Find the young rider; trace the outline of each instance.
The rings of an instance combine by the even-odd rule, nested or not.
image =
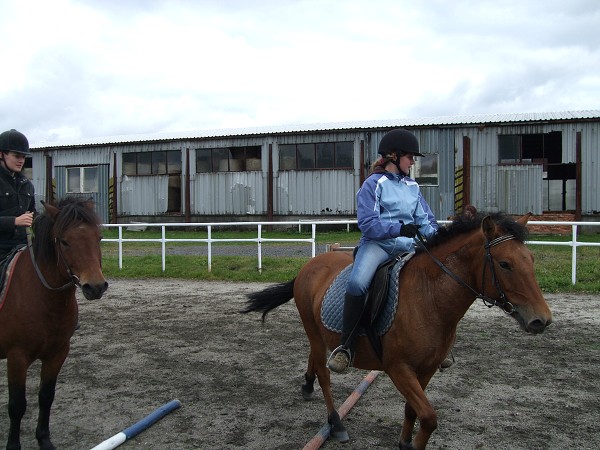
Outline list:
[[[401,128],[385,133],[378,146],[379,159],[374,163],[372,172],[357,192],[357,212],[358,226],[362,233],[347,284],[344,304],[342,332],[340,346],[333,351],[328,360],[328,366],[332,371],[340,373],[345,371],[351,363],[354,355],[354,340],[364,308],[366,296],[377,267],[382,263],[402,253],[414,251],[414,240],[418,229],[426,239],[436,233],[438,225],[431,210],[421,194],[419,186],[416,181],[407,176],[417,156],[423,156],[419,151],[418,139],[410,132]]]

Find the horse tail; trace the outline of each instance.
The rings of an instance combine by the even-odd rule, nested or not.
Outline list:
[[[245,295],[248,297],[246,308],[240,311],[241,313],[258,312],[262,312],[262,321],[264,322],[268,312],[282,305],[292,299],[294,295],[293,290],[295,281],[295,277],[293,280],[268,287],[261,291],[252,293]]]

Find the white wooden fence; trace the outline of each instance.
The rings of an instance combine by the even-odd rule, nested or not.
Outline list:
[[[119,269],[123,268],[123,244],[133,242],[155,242],[161,244],[162,264],[162,272],[166,270],[167,243],[172,242],[205,243],[207,247],[208,263],[208,271],[212,271],[212,244],[225,242],[256,243],[257,247],[258,267],[260,273],[262,269],[262,244],[272,242],[284,242],[291,243],[296,242],[310,244],[312,249],[312,257],[316,256],[316,234],[318,226],[327,225],[346,225],[348,231],[351,224],[356,224],[357,220],[301,220],[299,221],[265,222],[225,222],[203,223],[153,223],[103,224],[104,228],[118,228],[118,238],[103,239],[104,242],[118,242],[118,249]],[[576,284],[577,259],[577,248],[584,246],[600,247],[600,242],[583,242],[577,240],[578,226],[600,226],[600,222],[536,221],[529,221],[528,226],[542,225],[547,226],[571,226],[571,241],[527,241],[527,244],[534,245],[571,246],[572,272],[571,280],[573,285]],[[262,238],[263,229],[270,226],[297,226],[299,231],[306,226],[311,226],[311,238]],[[213,229],[221,227],[247,229],[254,227],[257,231],[257,238],[240,238],[234,239],[212,238]],[[207,228],[207,238],[166,238],[166,228]],[[161,228],[161,238],[123,238],[123,228],[128,229],[134,229]],[[448,223],[448,221],[437,221],[441,224]]]

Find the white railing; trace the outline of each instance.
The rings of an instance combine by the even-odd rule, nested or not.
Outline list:
[[[311,244],[312,257],[316,256],[316,230],[318,225],[346,225],[349,232],[349,226],[358,222],[354,220],[319,220],[313,221],[301,220],[299,221],[265,222],[225,222],[203,223],[155,223],[103,224],[104,228],[118,228],[118,238],[111,238],[103,239],[104,242],[118,242],[118,250],[119,269],[123,268],[123,244],[127,242],[156,242],[161,244],[162,266],[162,271],[166,271],[166,244],[172,242],[207,243],[208,271],[212,271],[212,244],[228,242],[252,242],[257,243],[258,271],[262,273],[262,244],[270,242],[297,242]],[[571,241],[526,241],[527,244],[536,245],[570,246],[572,250],[572,285],[576,284],[577,260],[577,248],[584,246],[600,247],[600,242],[585,242],[577,240],[578,226],[600,226],[600,222],[536,221],[529,221],[528,226],[542,225],[547,226],[571,226]],[[297,226],[300,232],[302,226],[311,225],[311,238],[262,238],[262,231],[264,226]],[[212,230],[218,227],[257,227],[257,238],[239,238],[235,239],[217,238],[212,238]],[[207,238],[166,238],[166,229],[171,227],[184,228],[207,228]],[[161,228],[161,238],[123,238],[123,228]],[[437,221],[441,224],[449,223],[449,221]]]

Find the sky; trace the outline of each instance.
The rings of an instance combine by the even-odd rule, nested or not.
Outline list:
[[[600,1],[588,0],[220,0],[0,0],[0,130],[15,128],[27,135],[32,146],[79,142],[98,137],[356,121],[408,119],[463,115],[571,111],[600,109]]]

